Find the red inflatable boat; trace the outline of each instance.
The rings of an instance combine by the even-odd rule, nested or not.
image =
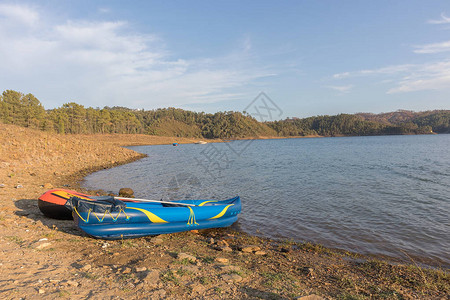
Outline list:
[[[45,216],[56,219],[72,219],[72,211],[65,206],[66,203],[70,198],[75,196],[82,199],[96,201],[95,197],[74,191],[61,189],[53,189],[46,192],[38,198],[38,206],[40,210]]]

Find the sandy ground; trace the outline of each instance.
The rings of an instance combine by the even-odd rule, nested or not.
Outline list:
[[[295,299],[303,297],[333,299],[449,299],[450,281],[447,270],[420,269],[414,265],[393,265],[384,261],[367,258],[357,254],[324,248],[318,245],[294,243],[290,241],[277,241],[250,236],[233,228],[197,231],[120,241],[106,241],[90,238],[77,229],[72,221],[53,220],[43,216],[37,206],[37,197],[52,187],[79,189],[77,182],[90,172],[139,159],[143,155],[118,146],[127,145],[182,143],[193,142],[197,140],[139,135],[73,135],[61,136],[8,125],[0,124],[0,299],[51,299],[55,298],[92,299]]]

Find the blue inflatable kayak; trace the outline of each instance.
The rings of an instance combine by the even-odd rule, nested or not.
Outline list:
[[[221,201],[211,200],[181,200],[173,203],[145,202],[124,202],[112,197],[97,197],[96,201],[73,197],[69,199],[65,205],[72,210],[74,220],[77,226],[86,233],[97,238],[108,239],[136,238],[144,236],[164,234],[200,229],[227,227],[237,221],[241,208],[241,202],[239,196],[230,199]]]

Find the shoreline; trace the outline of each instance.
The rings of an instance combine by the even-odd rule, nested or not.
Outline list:
[[[83,178],[91,172],[119,165],[140,159],[144,155],[122,147],[127,142],[120,136],[101,137],[95,136],[57,136],[0,124],[0,136],[4,142],[0,148],[0,173],[4,187],[0,188],[0,270],[4,279],[0,286],[0,293],[4,298],[25,297],[63,297],[80,296],[132,298],[146,297],[174,299],[185,298],[232,299],[253,298],[292,299],[315,294],[327,299],[351,297],[368,298],[387,296],[438,299],[448,297],[450,289],[448,270],[434,270],[419,268],[414,265],[397,265],[365,256],[309,243],[295,243],[288,240],[280,241],[249,235],[231,228],[195,231],[120,241],[106,241],[90,238],[78,230],[71,221],[61,221],[45,218],[37,208],[37,197],[48,189],[41,185],[78,189]],[[169,143],[180,138],[146,137],[146,142]],[[133,137],[132,143],[142,142],[143,137]],[[94,143],[105,143],[100,146]]]

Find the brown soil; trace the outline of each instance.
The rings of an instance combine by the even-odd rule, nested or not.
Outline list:
[[[51,186],[77,188],[77,182],[89,172],[139,159],[143,155],[118,146],[125,145],[183,143],[194,142],[194,139],[187,139],[141,135],[56,135],[13,126],[0,124],[0,299],[50,299],[54,298],[133,299],[147,298],[152,299],[220,299],[224,298],[245,299],[290,299],[313,294],[329,299],[369,299],[373,298],[414,299],[449,299],[450,283],[448,270],[421,269],[414,265],[396,265],[351,253],[324,248],[318,245],[269,240],[248,235],[231,228],[216,230],[205,230],[120,241],[104,241],[88,237],[76,228],[72,221],[59,221],[44,217],[37,208],[37,198]]]

